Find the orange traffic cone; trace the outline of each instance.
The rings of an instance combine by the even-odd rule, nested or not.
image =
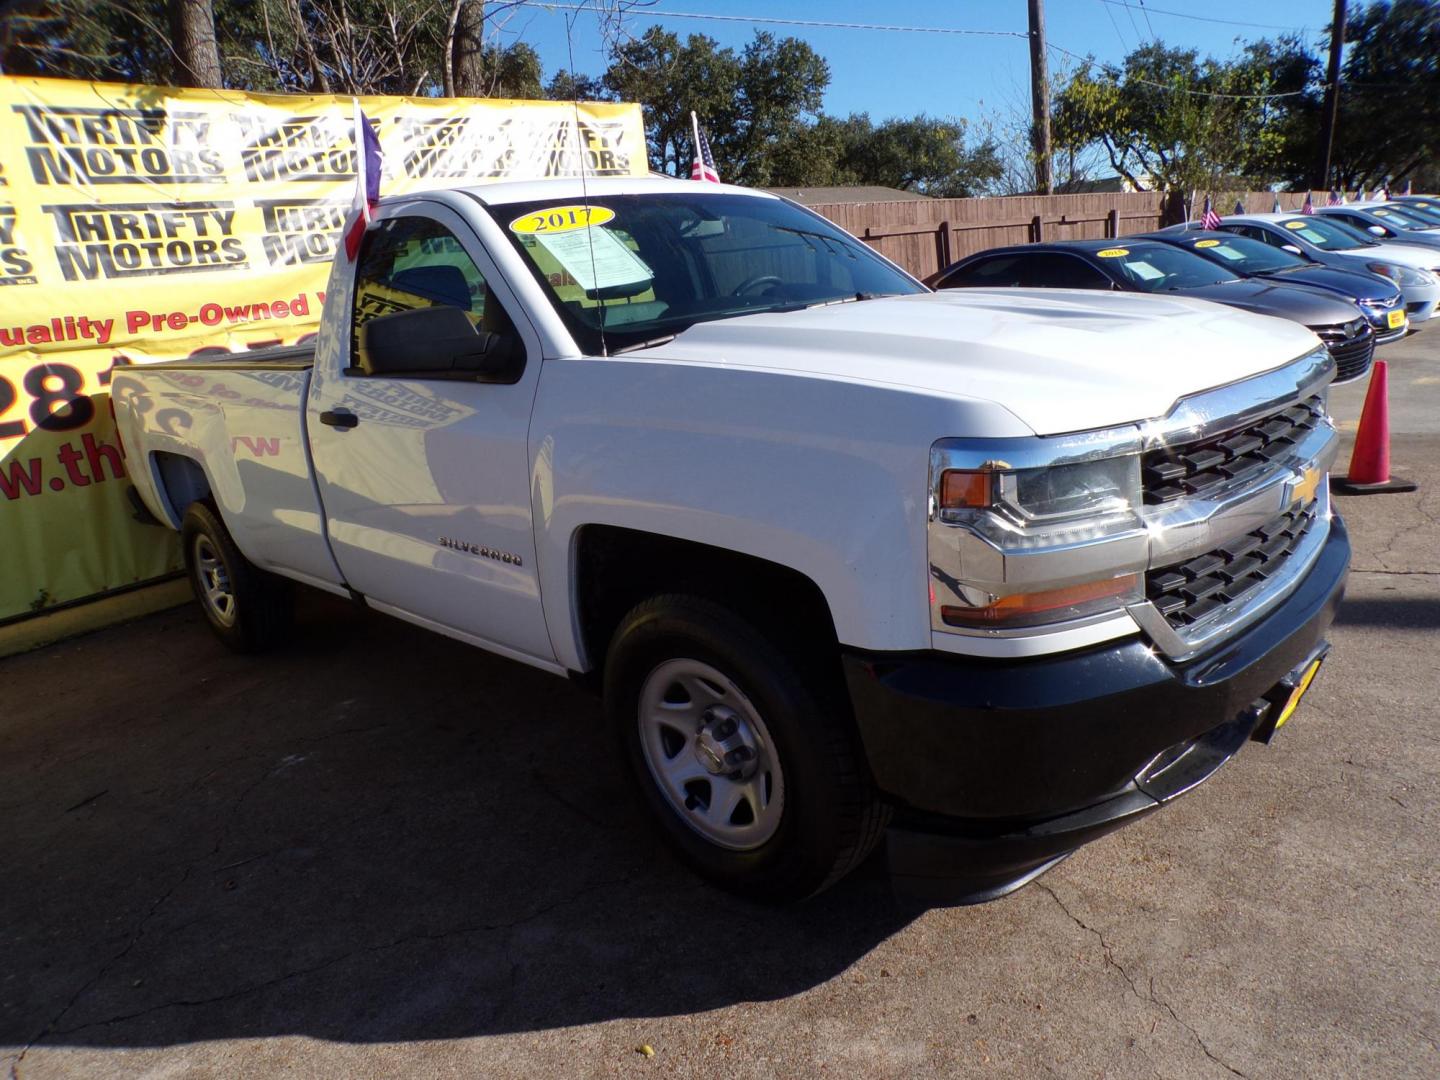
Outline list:
[[[1417,490],[1416,482],[1390,476],[1388,413],[1388,382],[1387,365],[1384,360],[1375,360],[1347,475],[1331,478],[1331,492],[1342,495],[1409,492]]]

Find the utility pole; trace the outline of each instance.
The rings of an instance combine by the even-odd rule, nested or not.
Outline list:
[[[1330,39],[1330,47],[1327,82],[1322,117],[1319,154],[1313,187],[1317,189],[1328,189],[1332,187],[1330,175],[1334,134],[1337,123],[1341,69],[1341,55],[1345,37],[1346,15],[1346,0],[1335,0]]]
[[[1041,194],[1053,195],[1053,183],[1050,120],[1050,101],[1047,70],[1043,0],[1028,0],[1032,103],[1033,116],[1032,137],[1035,166],[1036,186]]]

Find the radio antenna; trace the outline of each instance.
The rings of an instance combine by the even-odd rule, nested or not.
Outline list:
[[[593,226],[590,222],[590,209],[587,178],[588,166],[584,143],[581,137],[581,122],[573,47],[573,26],[579,16],[580,7],[565,16],[567,45],[572,85],[572,102],[575,144],[582,190],[582,202],[585,212],[585,228],[591,264],[591,279],[595,286],[601,357],[609,357],[605,336],[606,311],[596,267]]]

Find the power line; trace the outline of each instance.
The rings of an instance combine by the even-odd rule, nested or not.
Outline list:
[[[1029,34],[1023,32],[944,27],[935,27],[889,24],[876,24],[792,18],[727,15],[712,13],[688,12],[644,7],[635,9],[634,14],[650,17],[793,26],[811,28],[924,33],[1028,39]],[[537,2],[533,6],[550,11],[576,11],[593,10],[591,5],[583,3]]]
[[[1149,12],[1196,21],[1256,28],[1302,32],[1309,28],[1272,24],[1265,24],[1204,16],[1170,10],[1154,8],[1143,3],[1133,4],[1123,0],[1099,0],[1104,4],[1147,13],[1147,21]]]

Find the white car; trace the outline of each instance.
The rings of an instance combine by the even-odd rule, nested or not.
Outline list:
[[[1339,221],[1318,214],[1272,213],[1228,216],[1222,220],[1221,229],[1259,240],[1325,265],[1380,274],[1395,282],[1404,291],[1407,316],[1412,327],[1417,328],[1434,315],[1440,302],[1440,249],[1389,241],[1384,243]]]
[[[839,879],[887,836],[891,869],[917,892],[980,901],[1022,885],[1079,845],[1156,809],[1214,772],[1251,738],[1266,741],[1289,716],[1319,665],[1346,576],[1350,547],[1325,479],[1339,441],[1325,404],[1335,360],[1304,326],[1185,298],[1039,290],[933,293],[823,218],[771,195],[711,184],[641,179],[537,182],[434,191],[383,201],[354,263],[336,256],[315,347],[117,369],[112,394],[138,492],[157,520],[179,531],[197,601],[219,638],[243,651],[280,644],[289,623],[291,581],[315,587],[597,689],[640,796],[676,852],[710,881],[770,902],[803,898]],[[510,766],[492,753],[475,775]]]
[[[1333,220],[1340,221],[1359,231],[1383,242],[1396,242],[1440,249],[1440,226],[1420,215],[1408,212],[1403,205],[1384,200],[1369,201],[1317,208],[1316,213]]]

